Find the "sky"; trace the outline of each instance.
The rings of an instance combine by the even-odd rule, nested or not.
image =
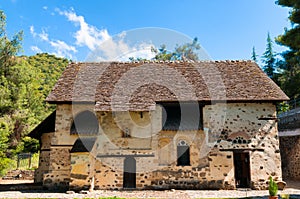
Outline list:
[[[288,17],[289,10],[275,4],[275,0],[171,0],[64,0],[0,0],[0,10],[3,10],[7,18],[7,34],[12,37],[19,30],[24,30],[23,49],[20,54],[29,55],[45,52],[77,61],[126,60],[130,57],[141,57],[150,58],[154,56],[150,46],[158,47],[162,44],[166,44],[168,50],[173,50],[176,45],[192,41],[196,36],[201,46],[199,53],[201,59],[226,60],[246,60],[250,58],[253,46],[260,57],[264,52],[266,47],[266,40],[268,31],[273,39],[284,32],[284,27],[291,27]],[[274,43],[274,50],[279,53],[286,49]]]

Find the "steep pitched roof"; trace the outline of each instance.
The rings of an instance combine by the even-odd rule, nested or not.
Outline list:
[[[56,132],[55,131],[55,123],[56,111],[54,111],[44,120],[28,134],[28,136],[36,139],[40,139],[41,135],[44,133]]]
[[[46,100],[50,103],[92,102],[97,104],[95,106],[96,110],[146,110],[155,108],[155,102],[186,101],[212,101],[216,100],[233,101],[279,101],[288,100],[288,98],[284,93],[259,67],[255,62],[249,61],[202,61],[198,62],[121,62],[79,63],[71,63],[66,69],[49,95]]]

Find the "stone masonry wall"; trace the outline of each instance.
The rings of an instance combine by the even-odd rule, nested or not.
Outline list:
[[[298,136],[281,136],[280,139],[280,151],[282,160],[282,164],[283,178],[285,180],[289,179],[300,180],[300,135],[296,135]]]
[[[167,189],[171,188],[182,189],[235,189],[233,156],[235,151],[248,151],[250,155],[251,181],[251,187],[255,189],[266,189],[266,183],[270,174],[277,180],[281,180],[281,168],[277,127],[276,121],[271,118],[276,117],[275,105],[270,103],[229,103],[223,104],[206,105],[203,109],[203,118],[204,130],[194,131],[162,131],[162,108],[158,105],[155,111],[147,112],[119,112],[115,113],[109,112],[96,112],[100,127],[94,152],[90,154],[73,153],[70,155],[68,146],[72,147],[78,136],[69,134],[73,115],[85,110],[91,110],[89,105],[84,105],[74,108],[70,105],[58,105],[57,112],[56,131],[51,143],[50,160],[51,164],[50,171],[44,178],[44,184],[68,184],[71,179],[70,188],[75,189],[82,187],[87,189],[94,180],[95,189],[123,189],[123,179],[124,161],[127,156],[132,156],[136,161],[136,188],[141,189]],[[177,143],[182,139],[190,146],[190,166],[177,166]],[[124,136],[126,132],[130,136]]]
[[[36,183],[43,182],[43,175],[48,172],[49,172],[50,160],[50,154],[51,138],[51,136],[52,138],[54,133],[46,133],[42,135],[41,140],[41,150],[39,156],[39,165],[34,174],[34,180]]]
[[[274,104],[270,103],[229,103],[227,104],[219,104],[204,107],[204,126],[211,137],[208,138],[209,145],[213,145],[217,148],[224,151],[229,150],[235,151],[233,150],[250,151],[251,185],[253,189],[266,189],[269,176],[272,175],[277,180],[281,180],[282,176],[281,167],[281,160],[280,156],[278,132],[276,120],[271,118],[276,118],[276,109]]]
[[[49,163],[48,162],[49,167],[42,172],[39,172],[39,175],[42,175],[43,185],[49,189],[67,189],[69,186],[71,166],[70,161],[70,150],[78,137],[78,135],[70,135],[70,129],[74,118],[79,112],[87,110],[92,110],[91,105],[86,104],[82,105],[58,104],[56,110],[55,133],[51,134],[51,138],[47,138],[47,141],[42,143],[49,148],[47,154],[44,152],[48,157]],[[43,147],[42,145],[42,151]]]
[[[50,163],[49,167],[49,171],[43,175],[43,186],[44,186],[50,189],[67,189],[69,185],[70,177],[70,169],[71,171],[70,162],[70,147],[51,147],[50,152],[50,157],[49,161]]]
[[[86,152],[83,152],[79,153],[72,153],[71,156],[71,162],[72,168],[71,166],[70,183],[70,187],[68,187],[72,190],[80,190],[85,189],[83,190],[88,190],[93,186],[92,177],[96,175],[92,172],[94,167],[95,167],[94,162],[94,158],[90,153]]]

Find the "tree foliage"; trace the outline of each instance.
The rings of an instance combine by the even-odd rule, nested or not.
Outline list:
[[[6,32],[6,17],[3,11],[1,9],[0,12],[0,65],[1,69],[0,72],[0,76],[2,76],[7,77],[9,74],[10,66],[12,66],[14,62],[14,56],[20,51],[21,47],[21,43],[23,35],[23,31],[21,31],[14,35],[12,39],[9,39]]]
[[[11,156],[20,152],[34,152],[38,151],[38,141],[27,137],[27,134],[53,111],[55,107],[45,102],[47,96],[63,71],[69,62],[67,59],[62,58],[58,58],[53,55],[44,53],[26,57],[28,56],[15,57],[15,62],[13,65],[9,65],[10,71],[8,77],[1,76],[0,93],[3,94],[0,101],[0,143],[1,147],[0,157],[6,158]],[[1,164],[0,166],[0,173],[1,171]]]
[[[276,61],[275,54],[273,50],[273,42],[271,38],[269,33],[268,32],[267,39],[267,43],[266,50],[263,55],[262,57],[265,65],[263,67],[264,71],[268,76],[274,80],[275,80],[274,73],[275,75],[276,65]]]
[[[155,53],[155,55],[154,59],[157,60],[165,61],[168,60],[177,60],[188,61],[190,60],[195,61],[199,60],[196,50],[199,50],[201,47],[198,41],[197,37],[195,37],[192,42],[183,44],[184,45],[176,45],[176,46],[173,52],[168,51],[166,45],[164,44],[161,45],[159,49],[152,47],[151,51]]]
[[[17,56],[17,53],[21,50],[22,30],[9,39],[6,32],[6,18],[2,10],[0,12],[0,96],[0,176],[9,164],[9,157],[20,152],[36,152],[38,149],[38,141],[30,138],[26,136],[30,131],[53,111],[54,107],[44,102],[46,97],[67,65],[69,61],[63,58],[59,58],[45,53],[32,56]]]
[[[291,29],[285,28],[284,33],[276,38],[276,42],[281,45],[288,47],[288,50],[282,53],[284,60],[279,66],[283,70],[283,74],[280,79],[282,88],[287,94],[291,98],[296,98],[300,96],[300,49],[300,0],[278,0],[276,3],[281,6],[291,8],[289,19],[292,25]]]
[[[257,62],[257,60],[258,54],[257,56],[256,52],[254,45],[252,49],[251,59],[255,62]]]

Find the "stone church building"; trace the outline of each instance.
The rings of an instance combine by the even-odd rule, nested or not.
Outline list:
[[[276,103],[289,99],[276,84],[264,74],[257,64],[251,61],[201,61],[199,62],[128,62],[70,63],[45,101],[51,104],[56,104],[56,110],[31,132],[30,136],[39,139],[41,144],[39,167],[35,172],[35,182],[42,182],[44,186],[50,189],[63,188],[72,190],[93,189],[230,189],[240,188],[266,189],[269,176],[282,181],[281,162],[277,124]]]

